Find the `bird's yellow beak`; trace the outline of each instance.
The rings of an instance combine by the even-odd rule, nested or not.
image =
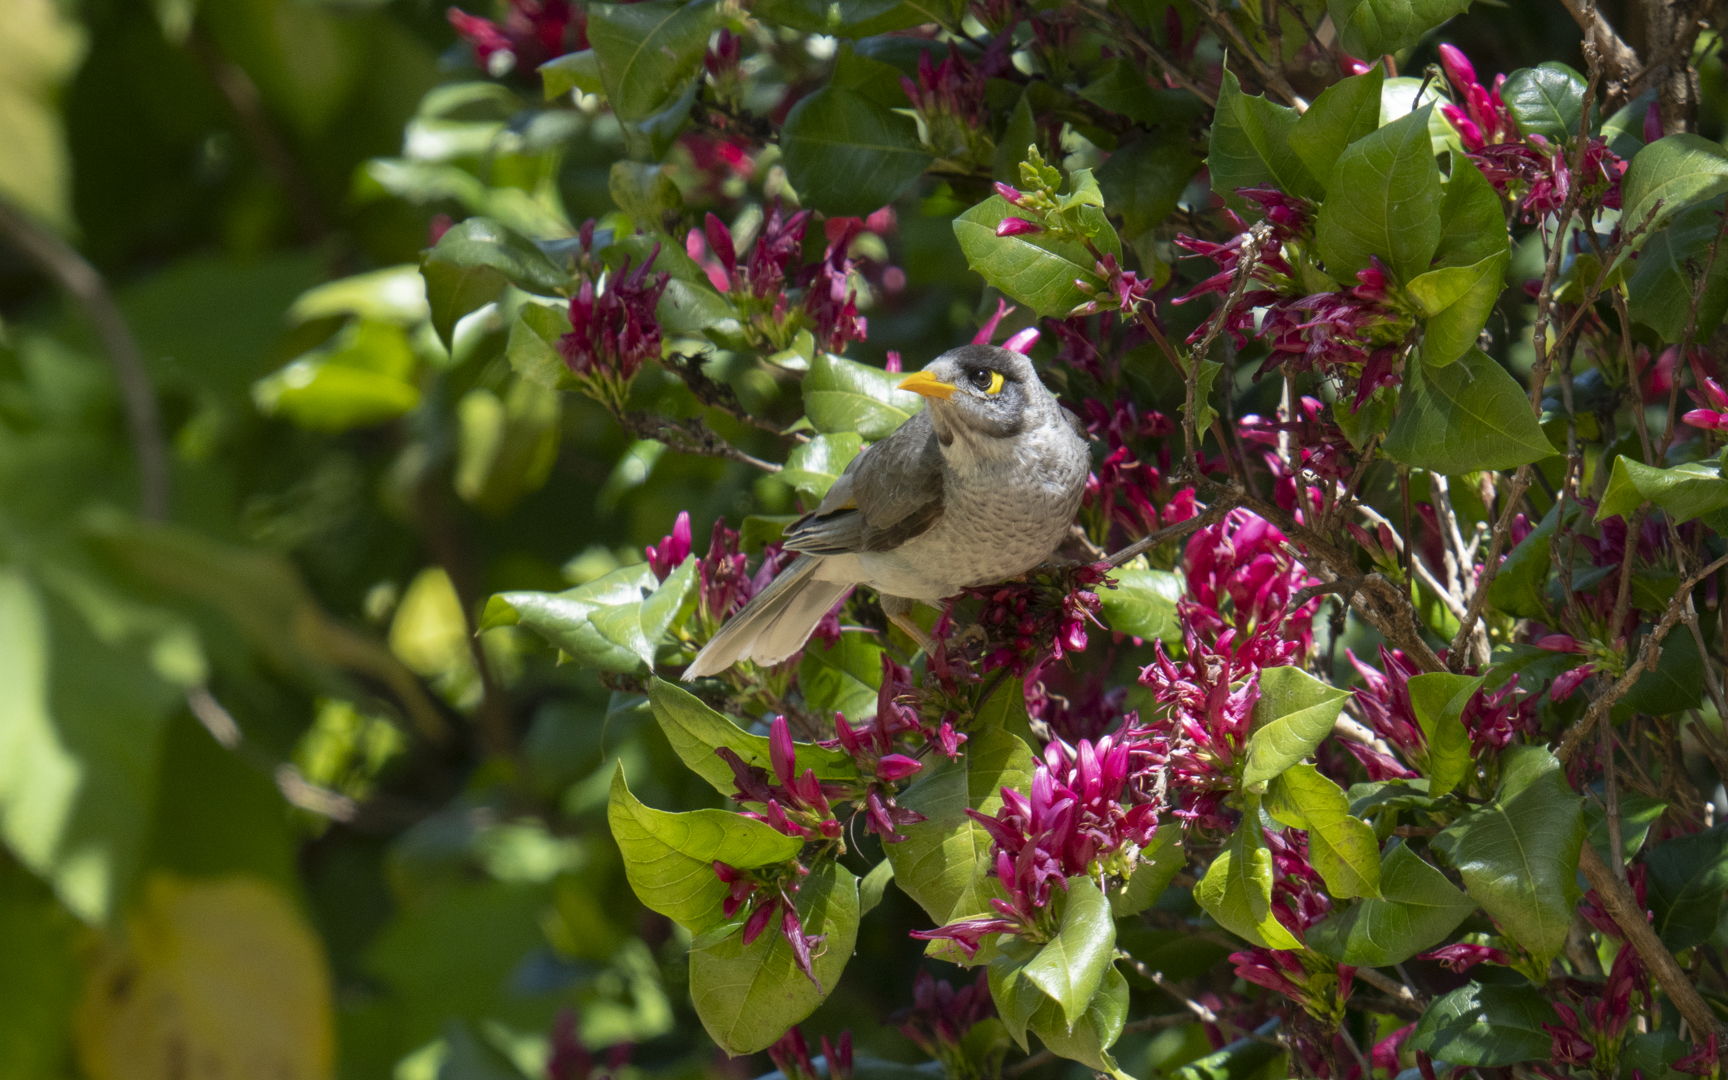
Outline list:
[[[943,382],[926,372],[920,370],[897,384],[899,389],[912,391],[927,398],[937,398],[948,401],[957,390],[955,385]]]

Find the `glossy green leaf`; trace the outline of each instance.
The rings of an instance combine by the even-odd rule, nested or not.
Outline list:
[[[1641,850],[1650,830],[1666,809],[1669,804],[1633,791],[1621,790],[1618,795],[1622,863],[1628,861]],[[1588,831],[1587,838],[1605,864],[1611,864],[1612,858],[1606,808],[1596,799],[1587,799],[1584,804],[1584,815]]]
[[[1433,848],[1459,870],[1470,897],[1482,906],[1513,939],[1533,954],[1540,969],[1562,948],[1579,894],[1576,871],[1585,829],[1579,797],[1571,791],[1558,761],[1545,747],[1513,746],[1502,754],[1502,785],[1493,802],[1456,821],[1433,840]]]
[[[1440,176],[1428,134],[1429,107],[1425,107],[1351,144],[1339,157],[1327,184],[1328,196],[1316,219],[1316,245],[1330,275],[1344,281],[1369,266],[1371,257],[1378,257],[1404,282],[1426,271],[1440,241],[1442,192]]]
[[[1028,159],[1028,150],[1037,142],[1035,116],[1031,103],[1031,93],[1023,91],[993,152],[991,166],[993,179],[1013,185],[1020,183],[1019,165]]]
[[[1599,522],[1618,516],[1628,516],[1646,501],[1653,503],[1678,524],[1728,507],[1728,480],[1722,477],[1717,460],[1685,462],[1666,469],[1648,466],[1621,454],[1615,459],[1609,483],[1593,520]]]
[[[865,440],[872,441],[886,437],[924,407],[924,399],[912,392],[896,389],[904,377],[826,353],[818,353],[803,380],[803,397],[807,415],[818,431],[828,435],[855,432]]]
[[[764,932],[748,947],[742,943],[741,925],[717,929],[694,942],[690,954],[690,995],[700,1020],[717,1045],[734,1056],[764,1050],[793,1025],[806,1018],[834,990],[854,950],[859,918],[858,878],[830,859],[815,865],[792,898],[805,933],[826,937],[814,960],[815,984],[798,968],[791,948],[774,926]]]
[[[1380,896],[1359,901],[1332,914],[1329,918],[1308,930],[1304,941],[1309,948],[1339,962],[1355,966],[1382,967],[1402,962],[1443,942],[1477,906],[1450,883],[1447,878],[1404,844],[1395,842],[1387,851],[1381,864]]]
[[[846,631],[832,648],[813,638],[805,647],[799,670],[799,684],[809,708],[826,719],[838,710],[854,726],[876,715],[878,690],[881,682],[883,647],[875,634]]]
[[[874,866],[860,881],[859,889],[860,901],[859,913],[861,918],[879,905],[885,894],[887,888],[894,878],[894,869],[891,862],[885,859]]]
[[[576,384],[572,372],[557,349],[558,339],[572,330],[565,310],[529,302],[520,308],[512,322],[506,347],[506,355],[512,368],[521,378],[551,390],[573,389]]]
[[[1295,110],[1268,101],[1264,96],[1245,96],[1235,75],[1225,67],[1212,126],[1208,160],[1213,191],[1238,212],[1254,212],[1258,204],[1248,204],[1236,193],[1239,188],[1276,187],[1307,198],[1319,198],[1323,192],[1321,181],[1310,172],[1290,142],[1299,117]]]
[[[1079,278],[1095,288],[1103,284],[1094,271],[1096,259],[1080,244],[1054,240],[1044,233],[999,237],[994,234],[998,224],[1007,217],[1016,216],[1014,208],[999,196],[994,195],[961,214],[953,223],[954,233],[970,267],[982,276],[986,282],[1039,315],[1049,317],[1065,316],[1075,307],[1092,299],[1073,284]],[[1120,256],[1120,240],[1105,221],[1096,242],[1100,250]]]
[[[675,0],[651,0],[634,4],[591,4],[588,8],[587,35],[596,57],[609,106],[622,121],[642,121],[661,111],[680,95],[687,79],[698,72],[718,8],[712,0],[693,0],[685,4]]]
[[[1666,715],[1696,707],[1700,704],[1704,690],[1704,672],[1697,644],[1689,633],[1674,633],[1665,637],[1656,668],[1644,674],[1621,700],[1610,715],[1617,721],[1634,712],[1656,715]]]
[[[286,316],[290,322],[298,324],[333,316],[356,315],[364,319],[392,323],[406,327],[427,319],[430,314],[423,280],[416,264],[404,264],[338,279],[308,290],[295,299]]]
[[[1384,69],[1376,64],[1368,72],[1341,80],[1323,91],[1297,121],[1289,135],[1289,144],[1311,175],[1326,183],[1332,176],[1335,165],[1348,145],[1373,133],[1379,128]]]
[[[1058,1004],[1065,1027],[1080,1021],[1106,973],[1112,966],[1115,945],[1114,926],[1106,899],[1095,882],[1084,876],[1069,877],[1061,919],[1054,935],[1021,970],[1021,976]]]
[[[1468,776],[1473,763],[1471,742],[1461,717],[1471,698],[1481,687],[1484,679],[1441,672],[1432,672],[1413,677],[1407,682],[1411,703],[1427,744],[1427,775],[1430,781],[1430,795],[1437,798],[1451,791]]]
[[[788,177],[804,203],[831,215],[866,215],[894,202],[912,187],[934,158],[920,145],[915,122],[851,89],[831,85],[801,99],[788,116],[780,138]]]
[[[1340,45],[1353,56],[1375,59],[1384,54],[1398,52],[1416,43],[1426,32],[1466,9],[1471,0],[1327,0],[1326,8],[1339,32]]]
[[[1724,896],[1728,889],[1728,825],[1718,825],[1702,832],[1672,838],[1650,849],[1643,858],[1648,870],[1648,896],[1655,917],[1652,925],[1666,946],[1674,952],[1708,941],[1716,932]]]
[[[1501,98],[1525,135],[1538,134],[1557,144],[1570,144],[1575,140],[1583,112],[1583,98],[1587,83],[1583,76],[1565,64],[1548,61],[1534,68],[1520,69],[1511,73],[1501,88]]]
[[[978,707],[971,730],[987,727],[1007,732],[1019,738],[1029,746],[1037,745],[1039,741],[1032,731],[1026,705],[1023,681],[1017,678],[1004,680]]]
[[[1174,822],[1159,826],[1150,842],[1139,853],[1139,860],[1127,881],[1109,892],[1112,915],[1119,918],[1144,910],[1156,902],[1176,875],[1187,863],[1187,852],[1182,846],[1182,828]]]
[[[1124,235],[1131,240],[1147,232],[1165,220],[1175,209],[1182,194],[1203,163],[1190,150],[1186,131],[1161,128],[1155,132],[1140,136],[1118,147],[1098,170],[1097,181],[1111,213],[1122,215]]]
[[[469,391],[457,404],[457,467],[453,478],[455,490],[464,501],[489,516],[502,517],[525,495],[539,489],[547,480],[556,460],[561,437],[562,400],[557,393],[528,380],[514,379],[501,396],[481,386]],[[657,641],[663,626],[649,634],[649,641]]]
[[[1489,603],[1495,608],[1521,618],[1540,618],[1546,614],[1546,585],[1551,569],[1551,539],[1557,527],[1557,510],[1551,509],[1533,530],[1509,552],[1489,590]]]
[[[1035,764],[1030,750],[1019,738],[997,727],[974,732],[958,761],[937,757],[897,798],[900,805],[924,815],[929,820],[901,827],[905,841],[885,845],[886,856],[894,863],[896,882],[938,926],[992,910],[987,900],[1001,894],[999,885],[990,877],[992,841],[988,833],[965,813],[968,808],[986,816],[995,814],[1002,805],[1000,791],[1004,786],[1027,790]]]
[[[1499,195],[1470,158],[1461,154],[1452,154],[1451,176],[1445,184],[1445,195],[1441,208],[1441,241],[1435,253],[1436,265],[1440,267],[1462,267],[1476,265],[1489,258],[1510,252],[1510,243],[1505,214]]]
[[[1312,766],[1298,762],[1271,779],[1264,803],[1271,816],[1285,825],[1307,831],[1310,859],[1333,897],[1341,899],[1379,896],[1382,870],[1378,839],[1372,827],[1350,813],[1350,806],[1342,789]]]
[[[597,53],[591,48],[560,56],[541,64],[537,70],[542,78],[544,98],[549,101],[569,94],[574,90],[589,94],[601,94],[605,92]]]
[[[280,415],[307,429],[335,432],[382,423],[408,413],[418,405],[421,395],[413,376],[418,363],[403,329],[390,323],[356,320],[330,343],[305,354],[253,385],[253,400],[265,415]]]
[[[1101,75],[1079,91],[1080,97],[1110,111],[1126,117],[1143,127],[1162,127],[1184,132],[1204,114],[1204,103],[1186,90],[1173,90],[1151,83],[1136,64],[1120,58],[1105,67]]]
[[[1031,1015],[1027,1027],[1057,1056],[1080,1063],[1115,1080],[1133,1080],[1119,1066],[1109,1050],[1121,1033],[1129,1006],[1129,988],[1126,978],[1111,965],[1106,971],[1097,991],[1087,1003],[1082,1014],[1070,1023],[1056,1002],[1047,1000]]]
[[[649,703],[670,745],[685,765],[724,795],[733,795],[737,789],[731,767],[713,751],[720,746],[730,749],[748,765],[772,770],[768,738],[746,732],[725,716],[712,709],[678,685],[655,677],[648,685]],[[846,753],[806,743],[795,744],[795,764],[799,773],[812,768],[820,779],[851,779],[857,777],[857,766]]]
[[[1170,643],[1181,640],[1181,630],[1176,610],[1183,593],[1183,578],[1174,572],[1150,569],[1127,568],[1113,572],[1116,588],[1100,588],[1098,592],[1103,620],[1110,629],[1149,641],[1160,640]]]
[[[789,861],[799,853],[803,841],[786,835],[768,825],[728,811],[708,809],[671,814],[645,806],[629,791],[621,763],[613,774],[607,819],[622,856],[627,878],[642,903],[697,934],[726,923],[721,907],[730,888],[714,874],[713,864],[716,860],[740,868],[768,866]]]
[[[1398,410],[1384,444],[1385,453],[1394,460],[1418,468],[1453,476],[1488,469],[1504,469],[1541,460],[1556,453],[1531,411],[1527,396],[1513,377],[1479,349],[1470,348],[1458,361],[1438,369],[1416,364],[1406,371],[1398,402]]]
[[[524,237],[495,220],[477,217],[457,223],[424,255],[421,264],[433,325],[447,348],[451,345],[454,327],[462,317],[495,300],[510,283],[528,292],[548,295],[568,286],[571,278]]]
[[[1241,780],[1244,789],[1259,786],[1309,755],[1330,732],[1349,692],[1330,686],[1294,666],[1263,669],[1259,677],[1260,696],[1253,713],[1253,731],[1246,748],[1246,761]]]
[[[1708,262],[1710,275],[1699,301],[1694,332],[1698,340],[1707,339],[1721,323],[1728,306],[1728,252],[1720,252],[1712,264],[1708,253],[1719,232],[1721,205],[1720,199],[1689,207],[1672,217],[1666,226],[1645,239],[1627,287],[1628,310],[1633,320],[1654,329],[1664,341],[1679,342],[1691,318],[1696,283]]]
[[[864,438],[854,431],[840,431],[832,434],[817,435],[808,442],[797,446],[789,453],[783,470],[778,474],[778,478],[791,485],[810,499],[809,506],[819,501],[863,448]]]
[[[1407,284],[1406,289],[1424,310],[1421,357],[1424,364],[1435,367],[1451,364],[1476,346],[1482,330],[1503,290],[1509,256],[1503,252],[1466,267],[1443,267],[1418,275]]]
[[[660,586],[658,581],[645,562],[617,570],[582,586],[561,593],[515,592],[496,594],[489,602],[481,624],[485,627],[516,624],[531,628],[580,663],[606,672],[636,673],[652,666],[659,638],[649,639],[642,622],[643,600]]]
[[[1718,144],[1695,134],[1685,133],[1666,136],[1646,146],[1633,158],[1622,179],[1622,220],[1639,227],[1654,214],[1650,229],[1654,230],[1669,218],[1690,206],[1713,198],[1728,190],[1728,151]]]
[[[1301,944],[1273,915],[1270,908],[1273,877],[1272,857],[1263,837],[1258,817],[1259,800],[1250,796],[1243,819],[1194,890],[1194,898],[1207,913],[1225,929],[1252,944],[1278,949],[1296,949]]]
[[[1404,1045],[1405,1050],[1419,1051],[1457,1066],[1500,1066],[1550,1058],[1554,1038],[1541,1025],[1560,1023],[1557,1014],[1536,988],[1528,986],[1481,985],[1473,981],[1431,1003]]]

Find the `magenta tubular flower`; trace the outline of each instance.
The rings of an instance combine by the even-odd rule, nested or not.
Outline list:
[[[1703,1043],[1695,1043],[1693,1052],[1675,1062],[1673,1068],[1677,1071],[1704,1076],[1717,1075],[1720,1065],[1717,1032],[1711,1032]]]
[[[938,980],[921,969],[915,977],[912,1006],[898,1010],[889,1016],[888,1022],[898,1025],[900,1032],[926,1053],[939,1060],[949,1060],[973,1025],[996,1015],[996,1010],[988,988],[987,972],[980,970],[975,980],[957,990],[947,980]]]
[[[826,1035],[819,1039],[828,1068],[830,1080],[851,1080],[853,1069],[853,1052],[850,1031],[846,1030],[841,1033],[836,1044],[831,1044]]]
[[[447,9],[446,18],[459,36],[470,44],[480,66],[496,79],[512,72],[532,73],[541,64],[566,52],[587,48],[585,14],[565,0],[511,0],[503,27],[486,19],[470,15],[453,6]]]
[[[691,529],[688,511],[681,511],[676,520],[672,532],[655,545],[648,546],[645,551],[648,562],[652,571],[660,581],[664,581],[691,554]]]
[[[579,377],[595,377],[627,383],[645,361],[660,358],[661,332],[654,310],[669,281],[669,274],[660,274],[651,279],[647,275],[660,250],[657,244],[648,258],[632,273],[627,258],[622,269],[608,275],[605,291],[596,294],[593,281],[585,279],[568,309],[572,330],[560,338],[556,347],[568,367]]]
[[[920,772],[923,767],[921,762],[901,754],[889,754],[878,759],[876,766],[876,776],[891,783],[896,783]]]
[[[1473,66],[1463,52],[1450,44],[1442,43],[1438,47],[1442,65],[1449,81],[1462,93],[1467,87],[1478,84]]]
[[[1555,678],[1550,685],[1550,699],[1556,702],[1564,701],[1594,674],[1594,665],[1584,664],[1564,672]]]
[[[806,1043],[799,1029],[794,1026],[769,1048],[767,1052],[772,1062],[788,1080],[815,1080],[816,1074]]]
[[[1005,183],[997,182],[993,185],[995,192],[1006,201],[1012,205],[1018,205],[1024,197],[1024,193]]]
[[[742,941],[745,946],[751,945],[769,924],[780,902],[777,897],[758,904],[743,928]]]
[[[1010,336],[1004,343],[1002,347],[1012,352],[1027,354],[1040,337],[1040,330],[1036,327],[1027,327]]]
[[[1044,228],[1040,225],[1020,217],[1008,217],[1000,221],[996,228],[995,233],[997,237],[1008,237],[1040,233]]]
[[[1583,1035],[1575,1009],[1562,1002],[1556,1001],[1551,1004],[1562,1022],[1558,1024],[1542,1023],[1542,1028],[1552,1036],[1551,1061],[1557,1064],[1577,1065],[1588,1064],[1595,1056],[1595,1046]]]
[[[989,345],[999,325],[1003,319],[1018,308],[1009,305],[1005,299],[999,298],[997,309],[981,326],[972,339],[972,344]]]
[[[832,230],[836,220],[828,221],[830,240],[823,260],[805,273],[801,282],[805,290],[805,309],[812,323],[812,332],[820,348],[833,352],[843,351],[848,341],[865,341],[868,320],[858,314],[855,289],[848,284],[854,265],[848,254],[852,241],[864,227],[858,218],[849,218],[839,231]]]
[[[1483,945],[1464,943],[1457,943],[1421,954],[1417,959],[1437,961],[1454,972],[1462,974],[1478,963],[1488,962],[1500,965],[1509,965],[1513,958],[1502,950]]]

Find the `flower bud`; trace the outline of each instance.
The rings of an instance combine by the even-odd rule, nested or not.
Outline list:
[[[879,759],[876,766],[876,773],[879,778],[894,784],[921,771],[922,763],[908,756],[899,754],[888,754]]]
[[[996,228],[996,236],[1001,237],[1007,237],[1028,234],[1033,234],[1043,231],[1041,226],[1022,218],[1014,217],[1009,217],[1002,220]]]

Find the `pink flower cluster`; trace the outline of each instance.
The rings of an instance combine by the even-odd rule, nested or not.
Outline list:
[[[1059,660],[1068,654],[1083,652],[1088,646],[1087,621],[1096,623],[1101,604],[1094,589],[1106,581],[1111,566],[1103,562],[1072,567],[1026,581],[967,590],[967,594],[985,601],[979,620],[989,636],[991,648],[983,660],[983,672],[1005,667],[1024,677],[1048,657]]]
[[[1032,779],[1029,797],[1010,787],[1001,788],[1004,805],[993,817],[968,809],[966,813],[993,837],[994,871],[1009,898],[989,901],[998,914],[968,919],[911,935],[924,940],[951,939],[973,956],[984,936],[997,933],[1024,934],[1043,940],[1049,929],[1040,919],[1056,884],[1066,889],[1068,877],[1094,874],[1102,864],[1126,878],[1138,849],[1149,843],[1158,825],[1158,806],[1148,784],[1151,761],[1149,743],[1130,732],[1069,746],[1057,739],[1048,744]]]
[[[1312,648],[1312,619],[1321,602],[1315,597],[1292,611],[1288,607],[1298,590],[1320,583],[1290,554],[1283,532],[1251,511],[1239,508],[1230,512],[1221,523],[1197,530],[1186,545],[1183,567],[1187,583],[1186,595],[1178,606],[1186,626],[1219,642],[1225,630],[1235,630],[1260,667],[1299,663]]]
[[[669,274],[648,274],[660,251],[657,243],[648,258],[632,272],[629,258],[619,270],[607,273],[603,289],[597,290],[593,279],[586,276],[569,305],[570,332],[559,338],[556,349],[577,378],[606,384],[606,397],[621,408],[625,384],[631,380],[644,362],[660,359],[662,338],[655,308],[669,281]],[[592,249],[593,222],[583,225],[581,235],[584,252]]]
[[[858,314],[856,289],[848,281],[856,265],[848,254],[851,244],[867,226],[858,218],[830,219],[825,226],[829,242],[822,261],[803,267],[802,244],[812,211],[801,209],[787,218],[778,204],[772,206],[749,252],[740,256],[729,228],[715,214],[707,214],[702,231],[691,230],[686,241],[688,255],[702,264],[712,283],[740,306],[741,313],[770,344],[783,348],[799,328],[809,327],[822,350],[843,351],[847,342],[864,340],[868,322]],[[795,305],[796,290],[801,291],[802,303]]]
[[[794,1026],[766,1050],[770,1059],[787,1080],[818,1080],[819,1074],[810,1055],[806,1042],[798,1028]],[[854,1060],[850,1031],[842,1031],[836,1043],[831,1043],[826,1036],[819,1037],[828,1080],[852,1080]]]
[[[1400,651],[1380,647],[1381,670],[1361,660],[1348,648],[1345,653],[1365,684],[1353,692],[1370,729],[1410,764],[1426,765],[1429,746],[1409,697],[1408,680],[1421,672]],[[1519,690],[1516,675],[1495,691],[1480,689],[1467,702],[1460,718],[1471,740],[1473,755],[1479,758],[1505,748],[1519,734],[1533,734],[1537,731],[1536,698]],[[1418,775],[1401,761],[1362,744],[1348,741],[1343,743],[1364,766],[1371,780],[1408,779]]]
[[[454,6],[447,9],[446,17],[459,36],[471,46],[480,65],[492,77],[499,78],[512,72],[532,73],[540,64],[569,52],[587,49],[586,15],[583,9],[564,0],[509,0],[507,13],[502,26],[490,20],[468,14]]]
[[[987,972],[980,969],[974,982],[957,989],[945,980],[938,980],[921,969],[914,980],[913,1005],[890,1014],[889,1021],[898,1025],[900,1032],[926,1053],[946,1064],[959,1050],[961,1041],[975,1024],[996,1015],[996,1008],[989,990]],[[948,1075],[960,1075],[950,1069]]]

